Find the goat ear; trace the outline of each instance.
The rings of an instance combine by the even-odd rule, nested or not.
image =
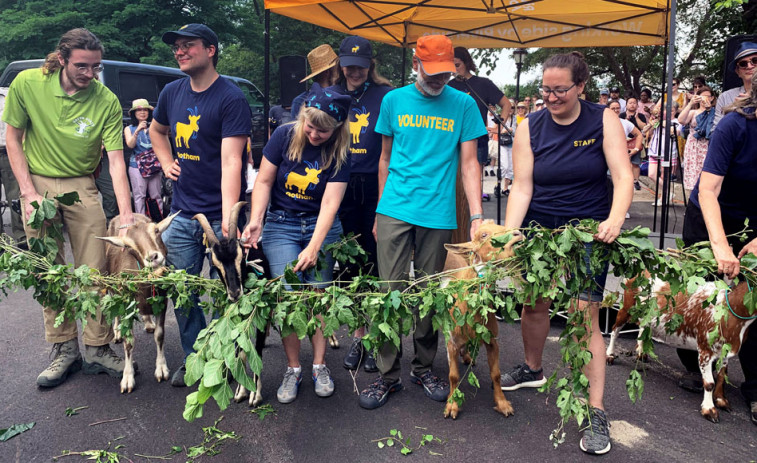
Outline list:
[[[181,211],[181,210],[175,213],[171,214],[165,218],[160,222],[157,225],[159,235],[160,234],[166,230],[172,221]]]
[[[454,254],[463,255],[472,253],[475,249],[475,244],[472,242],[464,242],[466,243],[452,244],[445,244],[444,246],[446,250]]]
[[[124,238],[116,237],[94,237],[97,239],[105,241],[115,246],[120,247],[127,247],[128,245],[125,239]]]

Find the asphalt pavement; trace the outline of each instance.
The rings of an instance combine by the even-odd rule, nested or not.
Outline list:
[[[743,379],[738,360],[731,361],[726,393],[734,409],[722,414],[718,425],[705,420],[698,414],[702,395],[683,391],[676,384],[683,371],[672,348],[657,344],[658,361],[649,362],[644,370],[645,388],[642,398],[635,404],[628,399],[624,384],[636,362],[630,355],[636,343],[631,334],[620,339],[620,359],[607,368],[605,398],[614,449],[604,457],[585,456],[577,446],[580,435],[574,422],[566,425],[566,442],[555,449],[547,437],[559,422],[555,395],[527,389],[506,393],[516,412],[507,419],[494,411],[484,352],[473,369],[481,382],[480,391],[464,385],[467,399],[457,420],[443,419],[444,405],[427,399],[419,386],[409,383],[409,354],[402,361],[404,390],[392,395],[386,405],[372,412],[359,407],[356,393],[375,377],[360,370],[354,380],[341,364],[351,337],[343,330],[338,333],[342,348],[328,348],[326,358],[336,385],[335,395],[324,399],[315,395],[310,377],[312,353],[308,340],[302,343],[303,380],[297,400],[289,405],[278,404],[275,397],[286,362],[279,335],[270,335],[264,355],[263,398],[275,411],[261,420],[246,404],[233,404],[221,412],[212,400],[205,405],[204,416],[191,424],[181,418],[186,396],[194,388],[174,388],[153,378],[155,351],[152,336],[138,330],[135,357],[141,369],[134,393],[120,394],[118,380],[105,376],[72,375],[65,384],[53,389],[37,389],[34,378],[47,365],[50,346],[44,340],[41,309],[28,292],[9,294],[0,301],[0,390],[4,399],[0,408],[0,430],[14,424],[36,422],[33,429],[0,444],[0,462],[46,462],[66,451],[79,452],[109,448],[122,455],[121,461],[188,461],[186,452],[168,456],[173,446],[189,448],[203,443],[203,427],[211,426],[221,415],[220,430],[236,433],[242,438],[221,443],[218,455],[201,457],[199,461],[220,462],[392,462],[396,461],[557,462],[589,461],[648,462],[745,462],[757,460],[757,426],[752,425],[737,387]],[[500,324],[500,364],[504,370],[522,361],[523,353],[519,325]],[[652,226],[651,193],[645,189],[636,193],[626,226]],[[172,372],[182,360],[175,317],[169,314],[166,321],[166,356]],[[550,373],[558,366],[559,350],[557,339],[565,321],[554,318],[544,354],[545,373]],[[379,448],[377,441],[388,436],[394,428],[411,440],[413,454],[401,456],[399,446]],[[683,201],[678,191],[670,215],[671,232],[680,231],[683,218]],[[440,375],[448,374],[445,345],[441,342],[433,370]],[[485,216],[496,219],[496,197],[484,204]],[[416,450],[423,434],[441,439]],[[65,409],[84,406],[75,416],[66,416]],[[61,461],[86,461],[84,456],[65,456]],[[486,179],[484,191],[493,192],[494,180]],[[409,338],[403,344],[405,353],[413,352]]]

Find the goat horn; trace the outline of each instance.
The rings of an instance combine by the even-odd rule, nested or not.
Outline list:
[[[247,205],[247,201],[239,201],[232,207],[229,218],[228,235],[229,239],[237,239],[237,230],[238,226],[237,223],[239,214],[242,208]]]
[[[204,214],[200,213],[193,216],[193,220],[197,220],[202,227],[205,233],[207,239],[209,243],[215,245],[219,244],[218,238],[216,236],[213,230]]]

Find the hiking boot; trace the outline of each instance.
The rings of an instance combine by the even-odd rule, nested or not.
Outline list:
[[[187,387],[184,379],[186,372],[186,365],[182,364],[174,373],[171,378],[170,382],[171,386],[176,387]]]
[[[285,404],[291,403],[296,399],[300,382],[302,378],[301,372],[296,376],[293,367],[288,367],[285,373],[281,384],[277,392],[277,398],[280,403]]]
[[[527,364],[523,363],[514,367],[510,372],[501,375],[500,382],[501,389],[504,391],[513,391],[524,387],[537,388],[545,384],[546,383],[546,379],[543,374],[543,369],[541,369],[534,371],[529,368]]]
[[[36,381],[38,386],[48,388],[54,387],[60,385],[67,379],[68,375],[76,372],[80,370],[82,366],[82,358],[79,351],[78,340],[75,338],[65,342],[53,344],[51,352],[53,359],[49,366],[38,376]]]
[[[601,455],[610,451],[611,445],[608,420],[604,411],[596,408],[591,407],[588,419],[585,418],[580,428],[583,429],[583,436],[579,444],[582,451],[590,454]]]
[[[436,376],[429,370],[421,374],[416,374],[414,371],[409,374],[414,383],[422,386],[427,397],[439,402],[445,402],[449,395],[449,386],[448,382],[443,380]]]
[[[332,378],[331,378],[329,369],[324,365],[314,368],[312,376],[314,383],[315,394],[320,397],[330,397],[334,392],[334,383]]]
[[[388,399],[390,393],[401,391],[403,388],[400,378],[394,382],[389,382],[380,376],[359,394],[359,404],[362,408],[369,409],[375,409],[384,405]]]
[[[755,425],[757,425],[757,401],[753,401],[749,403],[750,410],[750,414],[751,422]]]
[[[84,374],[89,375],[104,373],[112,377],[121,379],[124,368],[124,360],[115,353],[108,344],[100,346],[91,346],[85,345],[85,357],[82,370]]]
[[[347,353],[344,358],[343,365],[346,369],[351,370],[356,370],[359,365],[364,353],[364,351],[362,343],[361,338],[354,337],[349,349]]]
[[[363,367],[365,372],[370,373],[377,372],[378,369],[374,355],[371,351],[367,351],[365,361]]]

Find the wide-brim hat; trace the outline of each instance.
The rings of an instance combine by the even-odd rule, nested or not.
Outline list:
[[[742,58],[753,54],[757,54],[757,44],[750,42],[742,42],[737,50],[737,52],[732,61],[730,65],[731,69],[735,71],[738,61]]]
[[[129,109],[129,113],[131,113],[139,109],[143,109],[154,110],[154,107],[150,105],[147,99],[142,98],[140,99],[133,100],[132,106],[130,110]]]
[[[329,44],[323,44],[308,52],[307,59],[311,70],[310,74],[303,78],[300,82],[304,82],[333,67],[338,63],[339,59],[338,57]]]
[[[215,32],[207,26],[202,24],[193,23],[182,26],[179,30],[166,32],[162,36],[162,42],[172,46],[179,37],[194,37],[203,39],[218,50],[218,38]]]

